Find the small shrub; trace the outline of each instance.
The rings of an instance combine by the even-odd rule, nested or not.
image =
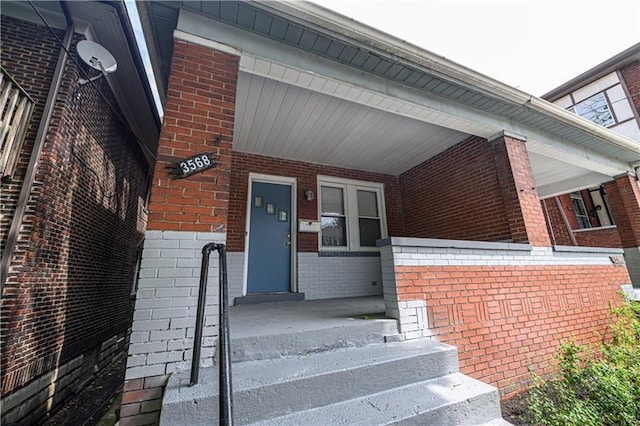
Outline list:
[[[635,302],[612,310],[611,332],[612,336],[611,341],[603,343],[597,352],[593,352],[587,347],[571,341],[561,345],[558,354],[560,373],[557,378],[548,381],[534,374],[534,386],[529,393],[528,400],[530,410],[536,424],[554,426],[640,426],[640,304]]]

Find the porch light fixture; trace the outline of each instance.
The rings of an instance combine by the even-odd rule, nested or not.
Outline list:
[[[314,200],[315,196],[314,192],[310,189],[306,189],[304,193],[304,196],[305,200],[310,201]]]

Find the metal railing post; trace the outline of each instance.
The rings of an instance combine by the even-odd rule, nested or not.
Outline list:
[[[197,310],[190,385],[197,385],[199,377],[199,365],[201,350],[203,329],[205,316],[206,294],[210,253],[215,250],[219,252],[219,278],[220,282],[219,301],[219,331],[220,353],[219,384],[219,406],[220,410],[219,417],[220,425],[233,426],[233,392],[232,387],[228,305],[227,267],[226,260],[226,245],[216,243],[209,243],[203,247]]]

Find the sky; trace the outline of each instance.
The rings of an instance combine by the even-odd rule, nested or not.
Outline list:
[[[540,96],[640,41],[640,1],[632,0],[497,0],[313,0],[316,3],[390,34],[533,95]],[[142,41],[142,34],[133,0],[126,0],[138,39]],[[145,47],[141,45],[148,74],[151,69]]]

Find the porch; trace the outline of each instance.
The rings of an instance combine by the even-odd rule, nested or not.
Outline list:
[[[459,373],[456,348],[425,338],[405,343],[399,335],[397,321],[384,317],[384,303],[381,297],[364,297],[236,306],[230,308],[231,347],[233,360],[234,417],[237,424],[284,425],[369,424],[405,423],[410,424],[475,424],[508,425],[501,420],[497,389]],[[189,371],[178,372],[169,379],[163,398],[161,425],[188,424],[195,425],[216,423],[218,418],[218,365],[201,369],[199,384],[190,387]]]

